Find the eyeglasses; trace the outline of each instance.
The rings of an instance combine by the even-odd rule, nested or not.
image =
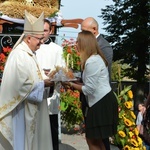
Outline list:
[[[35,36],[31,35],[30,36],[35,38],[40,41],[41,41],[45,38],[43,37],[39,38]]]
[[[44,28],[44,32],[49,32],[49,30],[45,29]]]

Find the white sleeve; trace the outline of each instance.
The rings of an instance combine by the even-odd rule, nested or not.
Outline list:
[[[42,102],[43,98],[44,90],[44,81],[42,81],[38,83],[27,97],[28,100],[36,102]]]
[[[141,112],[139,112],[137,116],[136,125],[141,125],[141,123],[143,119]]]
[[[63,52],[62,48],[59,48],[57,54],[57,59],[56,66],[58,66],[65,67],[66,65],[65,60],[63,56]]]

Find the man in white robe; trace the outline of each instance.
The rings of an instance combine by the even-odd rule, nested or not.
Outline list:
[[[53,42],[52,41],[50,38],[51,31],[51,26],[50,22],[46,19],[44,21],[44,44],[41,45],[40,50],[39,48],[36,52],[37,59],[41,68],[43,68],[43,70],[50,71],[57,69],[55,68],[56,66],[65,67],[65,61],[63,57],[63,51],[62,47]],[[51,89],[54,88],[54,91],[50,90],[50,95],[47,95],[47,99],[48,103],[49,111],[50,122],[52,135],[53,148],[54,150],[58,150],[59,148],[59,119],[58,117],[60,110],[59,111],[60,101],[59,84],[56,84],[55,87],[51,87]]]
[[[44,22],[44,16],[43,12],[39,18],[34,17],[25,10],[25,15],[24,32],[13,48],[13,49],[8,57],[3,74],[0,92],[0,150],[53,150],[52,145],[51,138],[51,134],[49,120],[47,102],[45,97],[43,101],[43,95],[45,87],[50,87],[51,83],[49,79],[43,79],[41,70],[38,64],[36,59],[35,52],[40,46],[43,42],[43,38],[44,28],[43,30]]]

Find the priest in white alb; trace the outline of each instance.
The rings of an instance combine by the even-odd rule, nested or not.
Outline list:
[[[43,12],[38,19],[26,11],[25,12],[24,32],[23,33],[15,45],[12,51],[8,57],[3,74],[0,92],[0,150],[53,150],[52,145],[51,138],[51,134],[48,111],[47,101],[44,97],[44,91],[45,87],[49,87],[51,84],[50,80],[42,77],[44,76],[37,62],[35,51],[41,47],[39,46],[43,43],[44,23],[44,14]]]

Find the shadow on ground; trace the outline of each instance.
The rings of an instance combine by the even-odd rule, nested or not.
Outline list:
[[[59,150],[78,150],[73,147],[67,144],[61,143],[59,145]]]
[[[59,146],[59,150],[88,150],[88,146],[85,139],[85,134],[86,133],[82,132],[84,134],[81,134],[81,130],[76,130],[72,129],[68,131],[63,125],[61,128],[61,138],[62,138],[60,143]],[[117,147],[114,145],[110,145],[110,150],[119,150],[118,147]],[[79,129],[78,127],[77,129]]]
[[[85,140],[85,135],[83,134],[81,134],[79,127],[80,126],[75,126],[75,128],[68,130],[65,126],[61,126],[61,141],[59,145],[59,150],[87,150],[88,148],[88,147]]]

